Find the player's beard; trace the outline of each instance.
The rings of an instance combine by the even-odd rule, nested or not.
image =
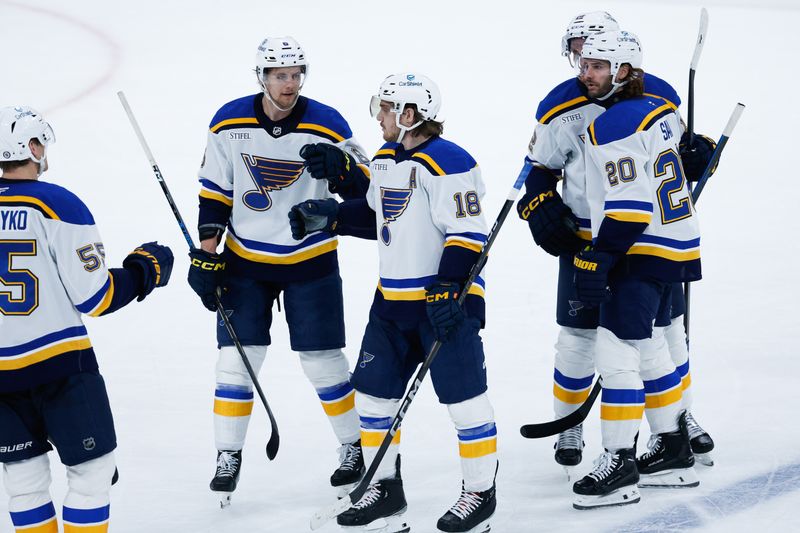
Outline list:
[[[590,98],[598,98],[602,97],[606,95],[610,92],[612,88],[612,83],[611,78],[612,77],[608,76],[601,85],[594,82],[588,82],[585,80],[581,80],[587,88],[587,92]]]

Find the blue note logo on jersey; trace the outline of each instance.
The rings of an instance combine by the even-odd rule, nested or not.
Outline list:
[[[413,190],[411,189],[398,189],[381,187],[381,205],[383,217],[385,222],[381,227],[380,236],[383,243],[388,246],[391,241],[391,233],[388,226],[390,222],[394,221],[402,215],[408,206]]]
[[[303,162],[273,159],[241,153],[243,160],[256,186],[256,189],[245,192],[242,198],[244,203],[247,207],[256,211],[266,211],[273,205],[269,193],[288,187],[298,180],[304,169]]]

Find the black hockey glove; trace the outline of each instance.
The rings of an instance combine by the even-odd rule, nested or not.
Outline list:
[[[564,254],[575,254],[585,243],[577,234],[578,227],[577,220],[571,210],[563,201],[557,191],[549,190],[536,195],[527,192],[517,204],[517,210],[521,219],[527,221],[535,243],[550,255],[557,256]]]
[[[190,265],[188,273],[188,282],[191,287],[200,297],[203,304],[209,311],[216,311],[216,302],[215,295],[223,282],[226,263],[219,254],[205,251],[197,248],[192,248],[189,254],[190,260]]]
[[[688,144],[688,132],[684,132],[679,143],[679,150],[684,172],[688,181],[695,182],[701,178],[709,162],[716,147],[715,141],[703,135],[695,134],[693,142],[690,147]],[[713,175],[716,170],[716,164],[710,171],[709,176]]]
[[[326,143],[305,144],[298,153],[305,161],[305,165],[312,177],[316,179],[324,179],[328,181],[329,192],[338,193],[351,189],[356,183],[360,172],[357,168],[356,161],[347,153],[334,145]]]
[[[318,231],[325,231],[334,232],[336,228],[339,205],[337,201],[333,199],[326,199],[324,200],[307,200],[292,207],[288,214],[292,235],[295,240],[300,240],[310,233]]]
[[[168,284],[174,262],[174,258],[170,248],[153,241],[141,245],[128,255],[123,262],[123,268],[130,270],[137,269],[141,275],[142,282],[138,292],[137,301],[142,301],[157,287],[162,287]]]
[[[585,250],[580,251],[575,255],[573,263],[575,268],[575,282],[578,299],[590,308],[609,301],[611,297],[611,292],[608,286],[608,275],[615,262],[615,256],[611,254],[592,250],[587,246]]]
[[[459,285],[453,282],[439,282],[426,287],[426,310],[429,320],[432,324],[435,337],[441,342],[451,340],[454,333],[464,320],[465,316],[461,307],[458,303],[458,297],[460,290]]]

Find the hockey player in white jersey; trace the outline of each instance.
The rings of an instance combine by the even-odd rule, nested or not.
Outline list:
[[[67,489],[62,512],[64,531],[108,531],[110,490],[116,475],[114,453],[116,437],[106,389],[81,315],[100,316],[116,311],[134,299],[142,300],[156,287],[167,285],[174,260],[170,248],[151,242],[143,244],[124,259],[123,268],[106,268],[104,247],[90,211],[77,196],[61,187],[38,179],[48,169],[47,148],[56,140],[52,129],[35,110],[25,106],[0,108],[0,325],[0,460],[3,464],[5,488],[10,497],[8,507],[15,532],[58,533],[58,520],[49,489],[51,478],[48,453],[54,446],[67,470]]]
[[[679,155],[680,117],[671,101],[644,93],[641,46],[636,35],[623,31],[612,31],[588,36],[581,52],[581,74],[591,97],[605,99],[614,96],[616,101],[589,125],[586,134],[586,194],[591,222],[592,244],[574,256],[575,282],[578,298],[585,306],[600,306],[594,360],[604,383],[601,399],[602,444],[606,451],[596,461],[593,471],[574,484],[575,507],[581,509],[639,502],[639,487],[692,486],[700,484],[694,472],[685,410],[681,409],[682,382],[671,359],[663,328],[669,323],[672,284],[701,279],[698,222]],[[635,440],[645,406],[653,437],[648,444],[649,450],[637,459],[635,455]]]
[[[584,133],[589,123],[614,103],[616,95],[592,96],[580,75],[560,83],[540,103],[536,116],[538,124],[529,146],[529,158],[534,161],[534,167],[526,181],[526,193],[518,203],[518,215],[528,223],[535,242],[549,254],[559,257],[559,271],[556,316],[560,329],[556,347],[553,389],[555,417],[560,419],[577,409],[588,397],[594,375],[594,345],[599,317],[598,308],[583,306],[575,295],[573,255],[589,242],[591,232],[585,182],[584,157],[585,142]],[[580,13],[570,21],[561,42],[561,51],[573,67],[578,68],[583,44],[588,35],[619,29],[617,21],[606,11]],[[687,411],[691,406],[691,396],[688,354],[682,320],[684,300],[678,284],[673,299],[672,323],[667,330],[671,354],[682,378],[684,390],[682,405]],[[556,445],[555,460],[569,471],[582,460],[583,438],[582,424],[560,434]],[[699,135],[692,151],[682,143],[680,154],[690,179],[699,179],[713,149],[713,142]],[[671,85],[648,72],[644,77],[645,92],[665,99],[676,107],[680,105],[680,99]],[[713,446],[711,439],[687,412],[693,435],[692,444],[698,453],[707,453]],[[559,180],[562,185],[561,195],[556,191]]]
[[[485,189],[478,165],[465,150],[441,137],[442,124],[438,114],[441,103],[438,87],[427,77],[411,72],[387,76],[371,103],[371,112],[380,123],[385,143],[370,163],[371,180],[367,198],[337,203],[333,200],[303,202],[290,212],[295,238],[304,239],[308,232],[323,230],[378,240],[380,277],[353,377],[365,459],[370,464],[390,426],[408,382],[436,339],[444,342],[430,369],[433,386],[441,403],[446,404],[456,429],[463,478],[460,498],[436,523],[441,532],[488,532],[489,520],[495,510],[496,432],[493,411],[487,395],[485,360],[479,332],[484,322],[484,281],[482,273],[469,291],[463,310],[457,305],[457,296],[488,235],[481,204]],[[398,451],[401,431],[397,432],[365,496],[337,519],[340,526],[377,531],[409,531],[400,516],[406,508]]]
[[[331,198],[335,192],[345,197],[363,197],[368,185],[366,161],[345,119],[334,109],[300,94],[309,68],[304,49],[292,37],[268,37],[256,51],[256,74],[260,92],[226,103],[212,119],[200,174],[199,233],[202,247],[191,252],[189,282],[209,310],[215,311],[214,295],[217,291],[256,374],[262,366],[271,338],[272,306],[282,292],[292,350],[298,353],[303,370],[313,386],[340,445],[340,463],[329,482],[340,490],[358,481],[363,473],[358,420],[354,407],[354,392],[349,380],[349,364],[342,350],[345,344],[342,290],[338,269],[336,235],[317,234],[297,243],[292,238],[286,214],[293,205],[307,198]],[[218,359],[213,413],[218,461],[210,489],[221,493],[224,506],[238,481],[245,437],[253,404],[252,382],[227,331],[217,319]],[[323,178],[329,147],[343,148],[348,169],[326,182]],[[226,233],[224,252],[216,254],[222,235]]]

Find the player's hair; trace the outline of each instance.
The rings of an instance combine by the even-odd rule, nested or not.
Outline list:
[[[639,68],[630,68],[630,71],[628,75],[625,79],[629,80],[628,83],[623,86],[620,93],[623,98],[628,98],[640,96],[644,95],[644,71]],[[631,66],[626,63],[629,67]]]
[[[4,161],[0,161],[0,169],[4,172],[11,171],[15,169],[23,167],[29,163],[32,159],[24,159],[26,160]],[[31,139],[36,146],[41,146],[41,142],[37,138]]]
[[[406,107],[413,108],[414,112],[413,122],[423,121],[421,125],[408,132],[414,137],[424,136],[429,137],[441,136],[443,133],[443,122],[432,120],[427,120],[418,112],[416,104],[407,104]]]

